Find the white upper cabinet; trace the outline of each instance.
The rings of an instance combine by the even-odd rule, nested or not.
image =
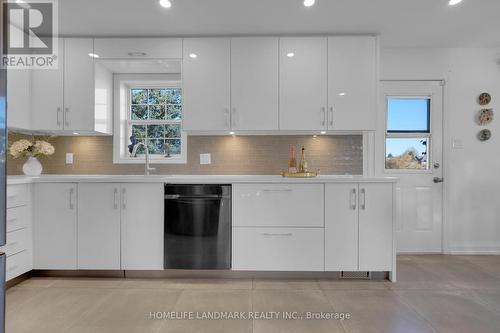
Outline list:
[[[95,42],[94,52],[101,58],[122,59],[142,59],[146,58],[151,59],[182,59],[182,39],[170,38],[97,38]]]
[[[78,130],[90,131],[94,131],[94,61],[89,55],[93,50],[93,39],[71,38],[64,39],[64,129],[71,131],[80,131]]]
[[[78,269],[120,269],[120,184],[106,183],[80,183],[78,187]]]
[[[246,38],[231,38],[231,109],[232,129],[245,131],[268,130],[278,130],[278,75],[279,70],[278,61],[278,55],[279,39],[272,37],[250,37]]]
[[[231,129],[230,108],[230,39],[222,38],[195,38],[184,40],[183,57],[183,130],[227,130]]]
[[[376,130],[376,92],[378,76],[377,53],[377,44],[376,37],[362,36],[336,36],[328,38],[328,130]]]
[[[280,126],[280,130],[326,130],[327,86],[327,37],[287,37],[280,39]]]
[[[31,102],[32,118],[32,129],[41,131],[45,130],[50,131],[54,131],[63,130],[64,118],[63,109],[64,105],[63,96],[63,91],[64,87],[63,78],[64,59],[63,55],[64,49],[64,43],[63,39],[59,39],[59,59],[58,68],[49,70],[45,69],[32,70],[32,98]]]
[[[31,70],[25,70],[11,69],[7,71],[7,119],[9,128],[26,129],[31,129],[31,105],[30,101],[31,97]]]

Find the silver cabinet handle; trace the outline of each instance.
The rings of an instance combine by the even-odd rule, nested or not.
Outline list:
[[[74,188],[71,188],[69,191],[69,208],[70,210],[74,210],[74,205],[73,200],[74,190],[75,192]]]
[[[118,208],[118,203],[117,199],[118,195],[118,188],[115,188],[114,191],[114,209],[117,210]]]
[[[69,126],[69,109],[67,106],[65,109],[65,113],[64,117],[65,121],[65,126]]]
[[[293,233],[262,233],[262,236],[271,237],[289,237],[293,236]]]
[[[352,210],[356,210],[357,206],[356,202],[357,200],[357,193],[356,189],[352,189],[351,192],[351,197],[350,195],[351,203],[351,208]]]
[[[60,117],[61,107],[57,107],[56,118],[57,126],[60,127],[61,125]]]
[[[325,107],[323,107],[321,108],[322,120],[322,126],[324,127],[326,124],[326,111]]]
[[[233,129],[234,127],[236,130],[237,125],[237,121],[236,112],[237,112],[235,107],[233,107],[232,110],[232,114],[231,116]]]
[[[360,207],[363,211],[364,210],[366,209],[366,191],[363,187],[360,191]]]
[[[291,192],[294,190],[290,189],[264,189],[263,192]]]
[[[329,125],[333,127],[334,110],[334,108],[332,107],[330,107],[329,114],[330,112],[329,121]]]
[[[226,128],[228,128],[229,129],[231,124],[230,119],[230,113],[228,108],[226,108],[224,109],[225,115],[225,124]]]
[[[125,210],[126,210],[127,206],[127,195],[126,190],[124,187],[122,190],[122,209]]]

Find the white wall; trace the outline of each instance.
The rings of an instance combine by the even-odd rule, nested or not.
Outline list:
[[[500,48],[492,49],[406,49],[382,49],[381,54],[381,78],[407,80],[446,79],[444,120],[445,132],[444,141],[445,163],[445,203],[446,217],[444,235],[444,249],[446,253],[500,253]],[[488,127],[492,132],[492,139],[484,144],[477,139],[477,134],[481,128],[474,121],[474,117],[480,107],[477,103],[477,97],[482,92],[490,92],[493,100],[490,105],[495,109],[496,119]],[[452,140],[462,140],[463,149],[452,149]]]

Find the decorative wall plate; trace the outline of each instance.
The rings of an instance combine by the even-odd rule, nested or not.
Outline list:
[[[491,101],[491,95],[488,93],[483,93],[479,95],[478,100],[479,104],[483,106],[486,105],[488,105]]]
[[[478,135],[478,139],[483,142],[488,140],[490,139],[492,134],[490,130],[486,129],[482,130],[481,130]]]
[[[481,126],[487,125],[488,124],[492,122],[494,118],[494,113],[493,109],[489,108],[487,109],[482,109],[478,112],[477,119],[477,124]]]

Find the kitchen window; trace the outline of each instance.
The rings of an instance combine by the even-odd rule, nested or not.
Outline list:
[[[119,86],[115,90],[115,102],[118,98],[118,111],[115,107],[115,114],[119,119],[119,137],[115,139],[115,163],[135,163],[144,161],[146,151],[143,145],[138,147],[136,156],[131,155],[134,144],[144,143],[148,148],[152,163],[166,164],[171,163],[186,163],[186,136],[182,129],[182,89],[179,81],[156,81],[128,80],[121,78],[115,79],[115,83]]]
[[[385,170],[429,170],[429,156],[431,140],[431,128],[430,121],[431,99],[428,97],[387,97],[387,115],[385,141]]]

